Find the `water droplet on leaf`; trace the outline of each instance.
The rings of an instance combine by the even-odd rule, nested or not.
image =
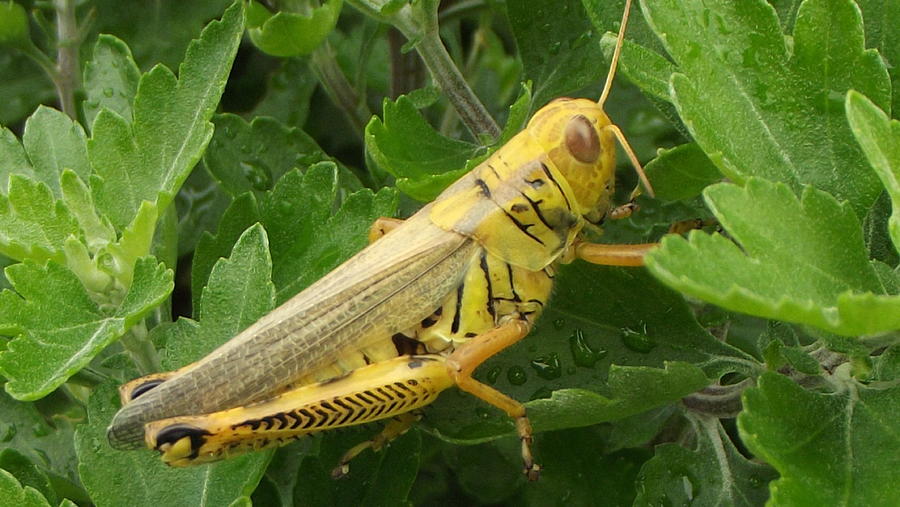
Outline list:
[[[646,328],[641,332],[626,328],[622,332],[622,339],[625,346],[633,351],[641,353],[647,353],[649,352],[658,345],[653,338],[646,334]]]
[[[507,371],[507,379],[511,385],[520,385],[524,384],[527,380],[527,375],[525,371],[522,367],[518,366],[511,366]]]
[[[540,377],[547,380],[552,380],[561,377],[561,368],[558,356],[555,352],[549,354],[533,359],[530,364]]]
[[[585,338],[582,330],[577,328],[569,340],[571,353],[574,361],[577,366],[591,368],[601,359],[606,356],[607,351],[603,350],[594,350],[589,344]]]
[[[502,370],[501,366],[494,366],[488,371],[486,375],[486,379],[487,383],[492,385],[495,384]]]

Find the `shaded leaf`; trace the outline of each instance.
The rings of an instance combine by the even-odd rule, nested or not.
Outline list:
[[[896,387],[867,387],[847,376],[849,364],[838,369],[832,383],[835,391],[831,393],[808,392],[784,376],[769,372],[760,377],[758,387],[746,390],[743,397],[744,411],[738,416],[738,427],[743,440],[750,450],[771,464],[782,476],[770,485],[773,504],[781,505],[798,504],[891,505],[900,495],[900,441],[895,430],[895,416],[900,407],[900,389]]]
[[[141,75],[139,70],[133,59],[130,48],[121,40],[111,35],[101,34],[94,47],[91,60],[84,64],[84,88],[86,97],[82,105],[86,123],[90,127],[101,109],[105,108],[114,112],[127,123],[132,122],[132,106]]]
[[[692,421],[696,443],[692,450],[676,444],[664,444],[656,447],[655,456],[645,463],[641,469],[637,484],[638,496],[634,504],[644,505],[666,503],[677,504],[751,506],[764,505],[769,495],[766,485],[778,475],[770,466],[753,463],[741,455],[717,419],[705,416],[692,416]]]

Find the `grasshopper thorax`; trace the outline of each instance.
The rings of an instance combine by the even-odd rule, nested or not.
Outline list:
[[[607,128],[612,123],[601,106],[592,100],[582,99],[559,98],[546,105],[533,116],[526,129],[543,148],[556,168],[567,181],[577,202],[577,212],[590,222],[595,223],[602,219],[610,207],[611,194],[614,188],[615,168],[615,146],[614,133]]]

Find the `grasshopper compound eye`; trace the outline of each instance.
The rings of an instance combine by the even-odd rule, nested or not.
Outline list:
[[[591,164],[597,161],[602,151],[600,140],[594,127],[590,120],[583,115],[577,115],[570,120],[565,128],[564,137],[564,144],[571,155],[577,160],[581,162]]]

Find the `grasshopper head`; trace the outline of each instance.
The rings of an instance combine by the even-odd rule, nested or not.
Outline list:
[[[566,180],[580,209],[576,210],[590,222],[595,223],[605,215],[610,206],[610,200],[614,187],[616,153],[614,135],[607,127],[612,123],[599,104],[589,99],[560,98],[551,102],[536,113],[530,121],[527,129],[542,146],[555,166]]]

